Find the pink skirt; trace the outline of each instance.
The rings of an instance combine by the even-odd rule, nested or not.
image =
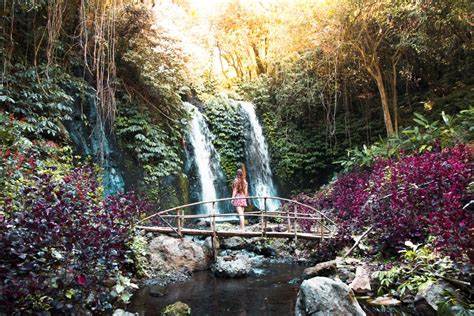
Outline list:
[[[234,199],[236,200],[232,200],[232,205],[236,207],[246,207],[247,205],[247,200],[245,199]],[[234,197],[245,197],[245,196],[241,194],[238,194]]]

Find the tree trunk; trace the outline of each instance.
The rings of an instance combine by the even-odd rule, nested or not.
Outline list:
[[[370,71],[373,75],[377,85],[379,92],[381,100],[383,110],[384,118],[385,125],[388,137],[394,135],[394,130],[390,112],[390,103],[386,88],[384,83],[382,74],[378,65],[376,65],[374,71]]]
[[[397,68],[396,70],[397,61],[393,61],[395,62],[392,62],[392,78],[391,83],[392,101],[392,105],[394,124],[394,128],[395,134],[399,135],[398,134],[398,104],[397,83]]]
[[[264,74],[266,71],[265,66],[262,60],[257,47],[253,42],[251,45],[255,58],[255,60],[257,68],[257,75]]]

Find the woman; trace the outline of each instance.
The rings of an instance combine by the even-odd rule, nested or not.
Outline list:
[[[240,222],[240,226],[241,230],[244,230],[244,209],[247,205],[247,200],[243,198],[248,197],[248,185],[246,179],[245,165],[241,167],[243,168],[237,170],[237,174],[235,179],[233,183],[232,192],[232,197],[237,198],[242,197],[242,199],[236,199],[231,201],[236,210],[239,215]]]

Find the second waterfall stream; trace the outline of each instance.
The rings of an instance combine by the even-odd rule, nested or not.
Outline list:
[[[264,137],[262,128],[256,114],[254,106],[252,103],[240,101],[239,104],[244,117],[245,125],[247,130],[245,143],[246,165],[248,170],[249,184],[249,191],[250,195],[259,196],[276,196],[276,189],[273,180],[273,176],[270,165],[270,159],[267,145]],[[273,211],[280,207],[280,201],[268,199],[266,203],[266,210]],[[264,203],[263,199],[252,201],[256,207],[263,210],[264,208]]]
[[[227,180],[221,167],[219,155],[212,142],[216,138],[209,129],[205,118],[200,112],[197,107],[187,102],[183,102],[185,107],[191,116],[188,132],[188,140],[191,146],[191,153],[188,153],[188,159],[193,166],[196,176],[197,193],[192,202],[214,200],[230,196]],[[245,130],[245,163],[248,171],[249,189],[249,196],[276,196],[276,191],[270,166],[270,159],[267,146],[260,123],[257,117],[253,104],[241,101],[237,102],[233,101],[234,105],[238,106],[243,119]],[[280,207],[280,201],[268,199],[265,206],[263,199],[251,201],[256,208],[274,211]],[[216,210],[219,214],[230,207],[230,203],[219,203]],[[211,204],[199,206],[199,213],[211,213]]]

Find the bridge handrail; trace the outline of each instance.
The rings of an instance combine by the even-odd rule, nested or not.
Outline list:
[[[138,224],[157,216],[161,216],[162,215],[176,210],[180,210],[184,208],[188,208],[194,206],[211,203],[215,203],[240,199],[254,200],[255,199],[270,199],[284,201],[299,205],[314,211],[331,223],[331,224],[336,225],[335,222],[328,217],[323,213],[315,208],[309,205],[302,203],[298,201],[280,197],[266,196],[251,196],[247,197],[236,197],[216,199],[217,200],[202,201],[191,203],[175,207],[158,212],[138,221],[136,224]]]

